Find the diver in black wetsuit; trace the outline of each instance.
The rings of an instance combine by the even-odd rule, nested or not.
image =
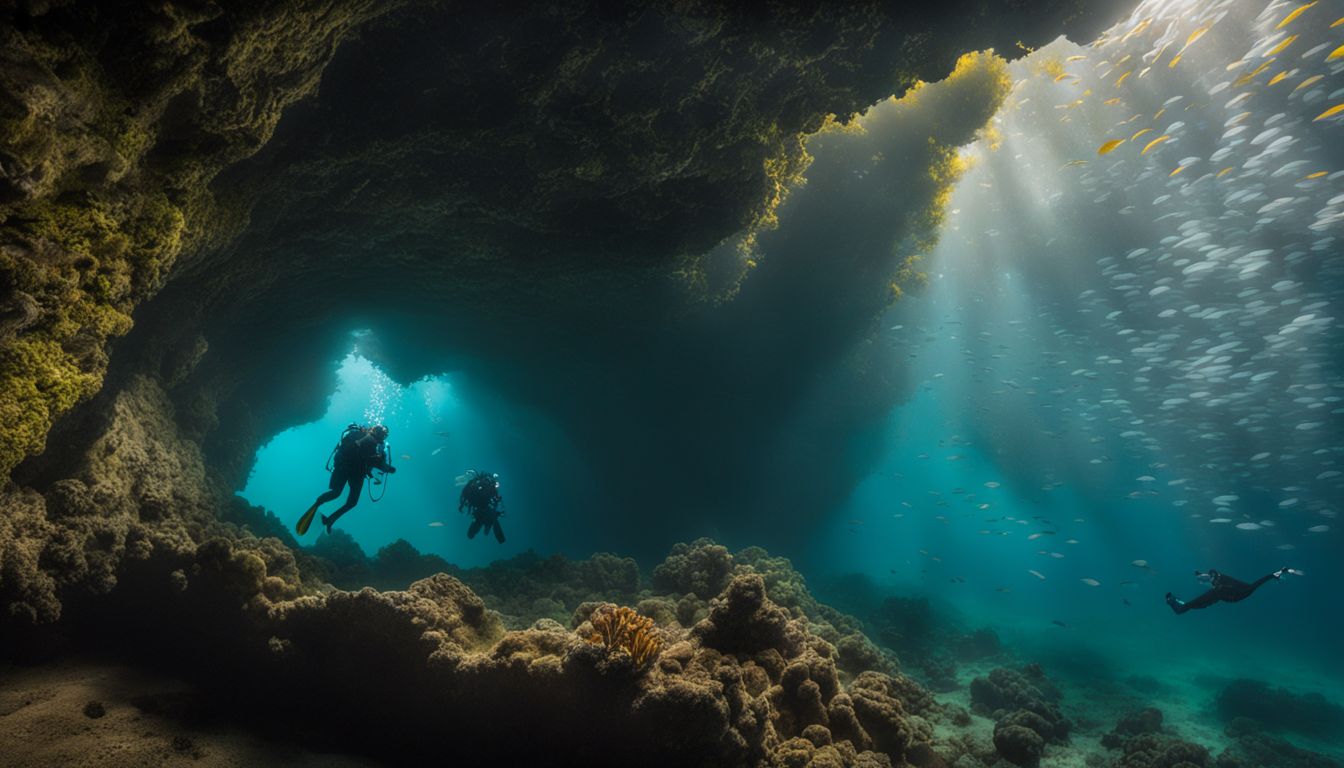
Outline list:
[[[473,538],[483,527],[488,534],[492,531],[500,544],[505,543],[505,537],[498,519],[503,513],[501,496],[498,490],[499,484],[495,475],[477,470],[468,471],[469,479],[461,491],[459,503],[459,512],[470,512],[473,520],[467,531],[468,538]]]
[[[1262,577],[1254,582],[1247,583],[1231,577],[1213,569],[1207,572],[1196,571],[1195,575],[1202,580],[1207,579],[1212,586],[1209,590],[1188,602],[1179,599],[1169,592],[1165,596],[1166,601],[1176,614],[1182,614],[1193,609],[1202,609],[1219,602],[1238,602],[1248,597],[1262,585],[1271,580],[1277,580],[1292,570],[1286,567]]]
[[[364,480],[375,468],[387,473],[395,473],[396,469],[387,460],[383,443],[388,435],[388,429],[382,425],[365,428],[352,425],[346,429],[333,453],[333,466],[329,483],[329,490],[320,495],[300,520],[297,530],[300,535],[305,534],[313,516],[320,505],[337,498],[348,484],[349,492],[346,502],[329,516],[322,514],[321,519],[329,534],[333,524],[348,511],[358,504]]]

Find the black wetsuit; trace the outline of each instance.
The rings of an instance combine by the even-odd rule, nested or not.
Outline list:
[[[1219,602],[1238,602],[1248,597],[1266,582],[1280,578],[1283,571],[1277,571],[1266,575],[1252,583],[1247,583],[1215,571],[1210,571],[1207,575],[1211,576],[1211,588],[1191,601],[1181,601],[1170,593],[1166,595],[1167,602],[1176,614],[1181,614],[1193,609],[1202,609]],[[1200,576],[1205,575],[1197,572]]]
[[[379,469],[385,472],[395,472],[394,468],[386,462],[382,442],[366,431],[341,443],[335,454],[334,466],[329,483],[329,490],[320,495],[314,503],[315,508],[339,496],[345,487],[349,485],[349,494],[345,503],[329,516],[323,516],[323,523],[329,526],[358,504],[364,480],[372,469]]]
[[[485,473],[478,473],[466,485],[461,492],[458,511],[469,511],[474,518],[467,532],[468,538],[473,538],[484,527],[487,533],[493,532],[497,540],[501,544],[505,542],[505,536],[499,523],[499,517],[504,512],[501,508],[502,498],[498,491],[498,483],[493,476]]]

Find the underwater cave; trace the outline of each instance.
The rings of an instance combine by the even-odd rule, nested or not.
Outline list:
[[[0,765],[391,765],[459,763],[894,768],[1339,766],[1344,758],[1338,511],[1344,498],[1344,248],[1344,0],[960,0],[923,6],[886,2],[560,2],[516,7],[415,0],[109,3],[28,0],[0,8]]]

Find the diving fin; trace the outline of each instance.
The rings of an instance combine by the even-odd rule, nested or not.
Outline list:
[[[306,534],[317,511],[319,505],[315,504],[309,508],[299,520],[295,528],[297,535],[302,536]]]
[[[495,521],[494,526],[494,534],[499,544],[505,543],[505,536],[498,521]]]
[[[472,539],[477,534],[482,526],[482,522],[478,520],[472,523],[467,532],[468,539]]]

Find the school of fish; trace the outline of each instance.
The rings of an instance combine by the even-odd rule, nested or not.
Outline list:
[[[964,401],[966,416],[940,444],[949,452],[917,459],[959,461],[970,448],[995,457],[1001,476],[974,479],[979,489],[930,490],[941,523],[955,494],[981,521],[983,535],[1020,535],[1034,547],[1054,536],[1086,535],[1081,526],[993,515],[997,492],[1046,494],[1066,486],[1084,486],[1128,500],[1160,504],[1192,523],[1259,539],[1267,550],[1292,550],[1311,537],[1332,536],[1344,493],[1344,336],[1340,326],[1344,284],[1344,1],[1149,0],[1090,45],[1058,40],[1013,63],[1014,91],[983,138],[964,154],[969,167],[950,202],[943,241],[924,263],[931,281],[954,280],[935,316],[917,299],[897,304],[887,318],[883,340],[895,354],[927,359],[934,344],[954,344],[961,364],[926,377],[923,385]],[[1144,572],[1152,569],[1138,551],[1123,559]],[[911,495],[898,516],[927,502]],[[1046,580],[1046,565],[1027,572]]]

